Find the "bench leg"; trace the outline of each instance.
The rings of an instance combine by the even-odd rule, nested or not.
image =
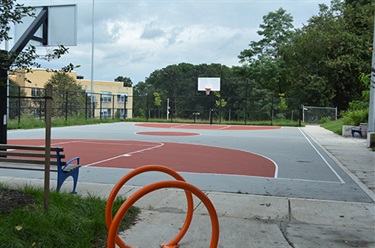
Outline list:
[[[78,193],[76,191],[77,182],[78,184],[79,169],[75,169],[77,170],[74,170],[72,175],[73,179],[73,189],[72,193],[74,194]]]
[[[76,194],[76,188],[78,181],[79,169],[76,169],[74,170],[66,173],[62,172],[58,172],[57,185],[57,191],[59,192],[62,186],[62,185],[66,179],[70,176],[72,176],[73,180],[73,191],[70,193]]]
[[[362,139],[362,131],[360,130],[351,130],[352,137],[354,138],[354,134],[357,132],[360,136]]]

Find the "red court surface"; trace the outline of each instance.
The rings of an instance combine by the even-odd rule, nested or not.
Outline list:
[[[277,168],[275,163],[269,159],[259,155],[244,151],[216,147],[165,142],[150,142],[123,140],[100,140],[80,139],[76,140],[60,139],[53,139],[50,145],[63,147],[67,159],[79,156],[81,160],[81,165],[85,166],[113,168],[122,168],[133,169],[144,165],[155,164],[167,166],[179,172],[188,172],[218,174],[228,174],[249,176],[270,177],[276,177]],[[37,145],[44,146],[44,140],[8,140],[8,144]]]
[[[199,133],[185,132],[159,132],[152,131],[148,132],[137,132],[136,134],[144,135],[161,136],[195,136],[200,135]]]
[[[232,125],[223,125],[195,124],[173,123],[137,123],[139,124],[135,124],[135,126],[145,127],[156,128],[172,128],[191,129],[195,129],[214,130],[277,130],[282,128],[279,126],[260,126]]]

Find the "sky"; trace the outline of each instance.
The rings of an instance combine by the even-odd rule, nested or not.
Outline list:
[[[41,61],[44,68],[59,69],[70,63],[81,66],[75,69],[78,75],[90,80],[92,75],[94,80],[107,81],[112,81],[119,76],[129,77],[134,85],[146,79],[153,71],[162,69],[168,66],[181,63],[200,64],[219,63],[230,67],[240,65],[238,57],[241,51],[248,48],[248,44],[261,38],[256,32],[260,30],[259,25],[263,23],[263,16],[282,8],[294,18],[294,28],[299,28],[306,24],[308,19],[319,12],[319,4],[330,5],[330,0],[137,0],[78,0],[74,1],[40,0],[20,0],[16,2],[30,6],[40,6],[66,4],[77,4],[77,46],[69,46],[69,54],[65,55],[60,59],[49,62]],[[38,47],[42,54],[54,47]],[[92,61],[92,41],[94,41],[94,58]],[[94,6],[94,22],[91,21]],[[92,27],[94,27],[94,39],[92,39]],[[8,47],[12,47],[14,42],[10,42]],[[93,61],[93,72],[91,65]]]

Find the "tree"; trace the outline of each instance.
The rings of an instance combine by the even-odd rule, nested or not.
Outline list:
[[[126,87],[132,87],[132,83],[133,84],[131,79],[128,77],[119,76],[113,80],[116,82],[123,82],[123,86]]]
[[[35,46],[29,45],[29,48],[24,49],[25,45],[20,43],[18,47],[16,42],[17,46],[13,47],[10,52],[4,50],[0,50],[0,116],[7,116],[7,110],[6,105],[7,97],[7,87],[6,83],[8,75],[8,71],[13,68],[17,68],[40,67],[40,64],[36,62],[36,59],[44,59],[49,60],[59,58],[68,52],[67,48],[60,46],[52,51],[52,52],[42,56],[37,54]],[[7,41],[12,38],[8,35],[12,23],[14,24],[22,22],[22,17],[27,16],[34,16],[33,9],[17,3],[16,0],[0,0],[0,42]],[[0,143],[7,144],[7,125],[5,121],[4,124],[0,125]],[[70,69],[70,66],[63,68],[66,69]]]
[[[319,14],[310,18],[307,25],[296,31],[290,43],[283,48],[284,58],[289,70],[288,74],[292,83],[293,95],[299,96],[304,100],[306,104],[312,104],[320,106],[337,106],[341,111],[348,107],[351,100],[360,98],[363,87],[358,78],[361,73],[370,73],[371,62],[371,52],[367,49],[372,46],[373,33],[369,30],[373,30],[373,16],[374,6],[371,4],[364,5],[358,4],[346,4],[338,0],[333,0],[330,7],[321,4]]]
[[[57,59],[68,52],[68,48],[66,48],[62,45],[48,53],[43,55],[37,54],[35,46],[30,45],[22,51],[18,52],[14,54],[9,54],[5,51],[0,53],[0,57],[1,65],[7,68],[13,69],[16,68],[21,68],[40,67],[40,64],[35,60],[37,59],[48,60]],[[33,7],[28,7],[18,3],[16,0],[0,0],[0,42],[11,40],[13,38],[9,34],[10,29],[12,24],[17,24],[22,22],[22,18],[26,16],[32,17],[37,15],[36,14]],[[72,70],[76,66],[64,66],[64,70]]]
[[[73,78],[64,72],[55,72],[48,81],[45,86],[46,88],[48,84],[52,85],[52,89],[53,107],[52,115],[54,116],[61,117],[71,115],[79,115],[84,116],[85,106],[86,100],[85,93],[81,85]]]
[[[241,62],[248,66],[249,73],[256,82],[259,87],[268,89],[276,95],[284,93],[288,90],[288,83],[286,79],[287,71],[282,57],[281,48],[290,41],[293,33],[293,19],[291,15],[286,13],[284,9],[281,8],[275,12],[271,12],[263,17],[263,24],[259,24],[261,29],[257,32],[263,38],[258,41],[253,41],[249,43],[250,48],[243,50],[238,56]]]
[[[139,82],[134,86],[133,91],[133,116],[136,117],[146,118],[147,116],[147,112],[149,108],[148,105],[148,96],[152,94],[153,90],[152,86],[147,84],[144,82]]]
[[[158,92],[154,92],[153,94],[154,98],[154,105],[156,108],[158,118],[160,118],[160,107],[162,103],[162,101],[160,97],[160,94]]]

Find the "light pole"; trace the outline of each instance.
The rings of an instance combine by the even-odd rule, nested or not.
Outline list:
[[[94,111],[94,96],[95,98],[94,91],[94,36],[94,13],[95,7],[94,0],[92,2],[92,37],[91,56],[91,87],[90,104],[90,108],[92,112],[91,118],[92,116],[93,118],[95,114]]]
[[[375,131],[375,50],[374,52],[375,46],[375,15],[374,18],[374,34],[372,52],[372,64],[371,71],[370,88],[370,92],[369,109],[368,128],[368,139],[371,139],[371,135],[370,133],[374,133]],[[369,145],[371,146],[371,140]]]

